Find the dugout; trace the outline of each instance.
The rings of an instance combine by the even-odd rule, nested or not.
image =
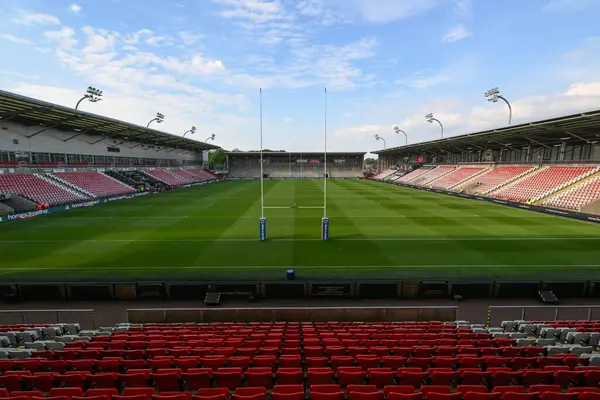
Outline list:
[[[462,296],[466,300],[471,299],[475,299],[488,298],[493,297],[494,285],[492,282],[484,282],[462,283],[458,283],[452,282],[450,286],[450,292],[451,296]]]
[[[58,284],[25,284],[19,285],[19,293],[21,301],[63,301],[67,299],[66,292],[66,285]]]
[[[354,297],[354,290],[355,282],[339,282],[308,282],[308,289],[309,297],[324,298],[349,298]]]
[[[540,282],[496,282],[495,284],[494,297],[503,298],[537,298],[540,285]]]
[[[269,298],[282,299],[301,299],[305,297],[307,293],[308,289],[306,282],[264,282],[264,288],[263,297]]]
[[[165,300],[168,298],[167,287],[164,282],[149,282],[147,283],[138,283],[136,289],[137,299],[140,300],[152,299],[155,300]]]
[[[540,282],[540,290],[549,290],[553,291],[556,296],[560,299],[565,298],[578,298],[586,296],[588,290],[588,286],[587,282],[582,281],[580,282]]]
[[[241,282],[229,281],[227,282],[217,282],[213,284],[214,292],[220,293],[220,298],[222,302],[229,299],[234,300],[254,300],[260,292],[260,283],[256,282],[240,281]]]
[[[375,299],[398,298],[401,292],[401,283],[390,281],[366,281],[364,282],[358,282],[355,284],[357,297],[367,299]]]
[[[421,297],[428,298],[444,298],[450,296],[450,286],[448,281],[425,281],[421,282],[419,294]]]
[[[67,299],[73,301],[101,301],[114,299],[114,286],[106,284],[107,285],[80,284],[80,285],[74,284],[76,285],[67,285],[66,287]]]
[[[206,295],[210,288],[209,284],[193,283],[172,283],[168,285],[169,299],[174,300],[197,300],[202,301],[205,299]]]

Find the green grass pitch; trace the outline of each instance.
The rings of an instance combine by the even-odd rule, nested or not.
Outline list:
[[[330,219],[330,241],[320,241],[320,227],[323,209],[313,208],[323,205],[323,182],[316,180],[265,181],[265,206],[288,208],[266,209],[269,241],[259,242],[260,181],[227,181],[21,221],[0,224],[0,281],[22,281],[247,280],[284,279],[285,268],[295,267],[298,279],[440,279],[463,280],[514,279],[521,280],[558,279],[563,280],[596,279],[600,278],[600,225],[465,199],[361,180],[328,180],[327,214]]]

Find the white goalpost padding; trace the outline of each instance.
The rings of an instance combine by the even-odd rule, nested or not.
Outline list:
[[[260,174],[261,206],[260,229],[260,240],[264,242],[267,238],[267,233],[265,211],[267,209],[323,209],[323,216],[321,226],[321,240],[328,240],[329,232],[329,220],[327,216],[327,181],[328,177],[327,164],[327,89],[324,90],[324,144],[323,187],[323,206],[265,206],[264,201],[264,165],[263,152],[264,148],[263,143],[263,93],[261,87],[260,91]],[[291,155],[290,153],[289,168],[290,178],[292,174],[291,161]]]

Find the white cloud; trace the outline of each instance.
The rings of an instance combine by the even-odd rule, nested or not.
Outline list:
[[[446,33],[442,39],[443,43],[451,43],[465,38],[471,36],[471,33],[461,24],[460,24],[453,27]]]
[[[100,53],[114,49],[117,39],[117,35],[113,33],[110,33],[99,30],[89,26],[87,26],[81,29],[86,36],[86,45],[83,52],[90,53]]]
[[[426,12],[434,8],[439,3],[435,0],[421,0],[417,1],[413,0],[354,0],[354,2],[347,2],[350,4],[355,4],[358,8],[364,20],[372,22],[389,22],[409,18]]]
[[[227,19],[239,19],[248,20],[257,23],[270,21],[283,18],[283,8],[281,2],[277,0],[269,1],[271,0],[212,0],[216,3],[227,6],[227,9],[223,10],[219,13],[220,16]]]
[[[82,9],[83,8],[79,5],[74,3],[72,4],[70,4],[68,8],[68,11],[72,13],[79,13]]]
[[[344,117],[349,118],[347,117],[351,117],[355,114],[348,112],[344,114]]]
[[[465,18],[471,17],[473,13],[473,8],[472,1],[470,0],[454,0],[454,11],[457,16]]]
[[[38,80],[42,79],[38,76],[24,73],[20,72],[10,71],[3,70],[5,71],[0,71],[0,75],[4,75],[28,80]]]
[[[32,43],[31,41],[23,38],[20,38],[10,34],[0,33],[0,39],[7,40],[14,43],[18,44],[31,45]]]
[[[198,42],[198,41],[204,37],[204,35],[199,34],[195,34],[191,32],[185,31],[181,31],[183,32],[179,32],[178,36],[182,41],[184,45],[189,46],[193,45]]]
[[[60,20],[52,15],[40,13],[33,13],[21,11],[18,16],[12,18],[12,22],[23,25],[60,25]]]
[[[290,123],[294,120],[290,117],[285,117],[283,120],[283,122],[287,124],[288,123]]]
[[[418,73],[414,74],[409,78],[402,79],[397,81],[397,83],[417,89],[428,89],[446,82],[452,80],[453,76],[449,71],[444,71],[432,74]]]
[[[44,32],[44,36],[49,40],[58,44],[61,49],[69,49],[76,45],[77,45],[78,41],[75,37],[75,31],[71,28],[66,26],[56,31],[50,31]]]
[[[367,85],[373,81],[373,77],[365,73],[359,68],[353,65],[354,61],[367,59],[376,55],[374,50],[378,42],[372,38],[365,38],[342,46],[326,45],[312,45],[308,43],[291,49],[291,58],[278,66],[268,65],[261,69],[257,75],[251,75],[246,73],[230,75],[226,81],[232,86],[240,86],[257,89],[275,87],[288,89],[293,88],[300,88],[318,85],[332,89],[344,90]]]
[[[174,40],[171,36],[167,35],[156,35],[152,30],[148,29],[142,29],[130,34],[124,35],[123,41],[125,44],[130,45],[145,44],[154,47],[163,46],[167,46],[173,44]]]
[[[544,11],[553,12],[578,11],[582,10],[586,8],[591,5],[598,4],[597,0],[548,0],[543,7]]]
[[[387,126],[375,124],[371,124],[369,125],[365,125],[351,126],[341,127],[335,130],[333,134],[334,136],[339,138],[348,137],[365,137],[372,138],[375,134],[379,134],[392,130],[391,126]]]

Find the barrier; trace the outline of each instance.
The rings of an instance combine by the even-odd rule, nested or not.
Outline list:
[[[393,307],[377,306],[375,307],[299,307],[251,308],[163,308],[127,309],[127,318],[129,323],[173,323],[196,322],[206,323],[219,321],[224,322],[239,322],[310,321],[315,322],[332,321],[457,321],[458,306],[415,306]]]
[[[560,310],[569,309],[569,320],[588,320],[588,321],[600,319],[600,305],[575,305],[571,306],[488,306],[488,317],[487,326],[500,326],[501,322],[505,320],[523,320],[527,321],[534,320],[551,320],[556,321],[560,320]]]
[[[48,309],[44,310],[36,309],[30,310],[0,310],[0,325],[31,324],[75,323],[80,323],[83,329],[97,329],[96,318],[96,313],[94,309]]]

